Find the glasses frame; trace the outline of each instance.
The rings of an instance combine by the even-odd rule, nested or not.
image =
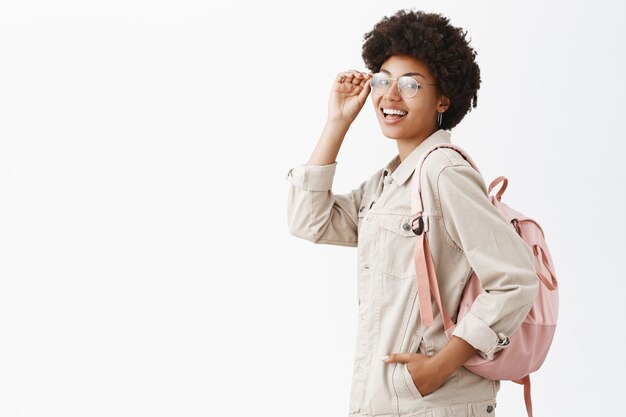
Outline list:
[[[374,87],[372,84],[375,76],[380,75],[384,76],[391,82],[385,91],[378,96],[384,96],[388,92],[390,87],[393,85],[393,81],[396,81],[396,87],[399,93],[403,98],[408,99],[416,97],[418,92],[422,85],[437,86],[438,84],[425,83],[417,81],[414,77],[405,75],[400,77],[390,77],[383,73],[380,72],[372,74],[372,79],[370,79],[370,85],[372,89],[372,93],[374,93]],[[399,85],[398,80],[404,78],[409,78],[416,82],[418,86],[418,88],[413,96],[409,97],[405,97],[400,89]]]

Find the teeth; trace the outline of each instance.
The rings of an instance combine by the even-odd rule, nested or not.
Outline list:
[[[407,115],[406,114],[408,113],[400,110],[391,109],[387,109],[383,108],[383,113],[386,114]]]

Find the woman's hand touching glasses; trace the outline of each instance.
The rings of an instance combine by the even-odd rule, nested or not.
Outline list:
[[[355,70],[349,70],[338,74],[332,85],[328,108],[328,121],[351,124],[358,115],[364,104],[371,89],[370,82],[371,74],[362,72]]]

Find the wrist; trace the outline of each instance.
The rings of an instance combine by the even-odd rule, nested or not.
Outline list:
[[[352,122],[348,120],[341,118],[337,118],[337,119],[328,117],[326,121],[326,126],[336,129],[340,130],[344,130],[347,131],[349,128]]]
[[[451,361],[447,360],[445,352],[442,354],[443,350],[441,350],[431,357],[431,362],[432,370],[436,377],[440,381],[444,381],[458,368],[451,367]]]
[[[448,344],[441,349],[432,358],[432,362],[433,370],[437,375],[445,380],[449,376],[465,363],[470,358],[474,356],[478,351],[470,344],[463,339],[456,336],[453,336],[448,342]]]

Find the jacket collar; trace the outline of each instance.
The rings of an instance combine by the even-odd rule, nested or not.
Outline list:
[[[424,140],[412,151],[407,156],[402,162],[398,153],[385,167],[383,171],[383,179],[388,175],[392,177],[394,182],[399,186],[403,185],[413,173],[417,167],[417,164],[428,148],[437,143],[451,143],[451,133],[443,129],[439,129]]]

